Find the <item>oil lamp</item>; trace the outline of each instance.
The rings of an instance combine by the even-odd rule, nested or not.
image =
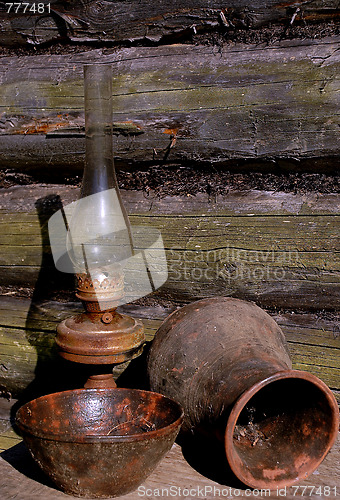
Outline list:
[[[136,227],[132,229],[120,195],[114,169],[112,149],[112,69],[110,65],[100,64],[89,64],[84,67],[85,127],[85,164],[80,199],[53,215],[49,222],[49,232],[52,251],[56,266],[61,271],[74,273],[76,277],[76,296],[82,301],[85,311],[58,324],[56,340],[61,356],[68,360],[93,365],[122,363],[139,355],[145,342],[144,329],[141,321],[117,312],[117,306],[143,296],[159,287],[167,279],[166,260],[160,232],[151,228]],[[112,376],[96,376],[89,378],[88,386],[110,386],[114,384]]]
[[[45,473],[66,493],[78,496],[101,498],[112,498],[132,491],[145,480],[172,445],[180,428],[183,412],[178,404],[159,394],[133,389],[116,388],[111,366],[133,359],[141,353],[145,340],[143,322],[117,312],[117,307],[147,294],[162,285],[167,278],[166,258],[160,232],[148,227],[131,227],[120,196],[114,170],[112,150],[112,74],[110,65],[95,64],[85,66],[85,166],[80,199],[60,209],[49,220],[49,236],[54,261],[58,270],[76,274],[76,295],[83,303],[85,311],[61,322],[57,328],[56,342],[63,358],[88,365],[92,374],[82,388],[47,395],[29,402],[18,411],[16,420],[31,454]]]

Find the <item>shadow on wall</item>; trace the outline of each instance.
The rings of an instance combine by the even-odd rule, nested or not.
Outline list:
[[[34,380],[28,381],[28,385],[17,395],[18,401],[14,406],[12,412],[13,417],[19,407],[26,402],[42,395],[83,386],[87,376],[81,368],[61,358],[58,354],[54,339],[55,335],[54,330],[57,323],[66,317],[72,315],[76,309],[81,309],[81,305],[61,303],[60,307],[48,307],[48,302],[64,292],[68,294],[72,293],[74,289],[74,279],[73,274],[62,273],[55,268],[50,246],[48,230],[48,220],[54,213],[62,208],[62,202],[60,196],[55,194],[38,199],[35,203],[40,225],[42,245],[42,257],[40,269],[27,317],[25,327],[27,342],[36,349],[37,359],[34,374]]]

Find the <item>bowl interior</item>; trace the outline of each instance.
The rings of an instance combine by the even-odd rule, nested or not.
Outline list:
[[[125,437],[157,432],[161,433],[170,426],[178,426],[182,415],[182,410],[176,402],[160,394],[151,392],[132,389],[80,389],[52,394],[35,399],[20,408],[17,414],[17,422],[21,429],[34,435],[42,437],[54,437],[60,439],[72,437],[72,440],[80,441],[87,437],[96,436],[121,436]]]

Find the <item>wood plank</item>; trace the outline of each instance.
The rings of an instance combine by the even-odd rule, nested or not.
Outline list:
[[[133,42],[139,40],[153,42],[158,42],[181,36],[191,37],[192,35],[224,26],[224,31],[247,30],[276,23],[287,27],[292,21],[296,24],[336,20],[339,15],[338,5],[332,0],[325,1],[314,0],[300,4],[298,10],[294,1],[280,2],[273,0],[242,1],[232,0],[213,0],[209,1],[199,0],[194,4],[188,0],[173,0],[170,4],[164,1],[152,2],[148,0],[132,0],[127,4],[112,0],[105,1],[99,7],[95,1],[91,0],[85,3],[77,1],[68,4],[58,1],[52,3],[50,15],[48,7],[43,13],[28,16],[23,14],[23,7],[16,14],[13,10],[7,15],[8,6],[2,6],[0,12],[0,32],[2,45],[39,45],[45,43],[54,43],[67,40],[77,42]]]
[[[333,393],[338,403],[338,404],[340,408],[340,391],[335,390],[334,392],[333,390]]]
[[[308,314],[308,315],[296,313],[295,312],[290,314],[283,314],[273,315],[273,317],[280,325],[284,329],[287,340],[291,343],[299,342],[298,349],[302,349],[301,344],[305,343],[320,347],[325,346],[339,348],[340,328],[339,320],[336,316],[331,319],[322,318],[317,314]]]
[[[6,441],[8,444],[7,448],[8,448],[22,441],[22,440],[21,436],[17,434],[11,425],[9,421],[1,420],[0,431],[0,446],[6,449]]]
[[[225,255],[220,255],[221,260],[243,260],[251,262],[268,261],[274,262],[278,265],[291,263],[294,267],[294,261],[303,258],[306,267],[312,267],[312,261],[319,269],[332,269],[334,264],[325,261],[324,254],[334,252],[338,247],[339,239],[337,232],[340,227],[340,217],[335,215],[322,217],[252,216],[248,218],[242,217],[212,217],[203,215],[199,218],[178,216],[146,217],[130,214],[131,223],[135,226],[154,226],[161,231],[165,242],[166,248],[185,252],[185,260],[189,262],[200,259],[198,252],[211,253],[210,258],[214,258],[213,253],[223,249]],[[38,266],[43,252],[42,243],[40,235],[33,240],[34,234],[22,234],[9,233],[12,225],[4,215],[3,220],[4,233],[0,239],[1,250],[0,265],[28,265]],[[200,260],[209,260],[209,256],[205,257]],[[30,228],[25,228],[25,232],[29,232]],[[259,253],[251,257],[252,252]],[[333,258],[337,259],[336,254]]]
[[[11,407],[18,404],[15,400],[10,401],[0,398],[0,449],[7,452],[1,453],[0,464],[0,474],[7,479],[0,486],[0,494],[2,498],[9,499],[14,495],[31,500],[34,491],[34,498],[67,498],[64,494],[46,485],[43,477],[37,472],[24,445],[20,444],[21,438],[15,432],[11,426]],[[145,482],[140,492],[148,492],[148,498],[159,498],[159,491],[163,488],[169,489],[171,485],[179,498],[184,498],[181,492],[187,488],[199,488],[203,489],[204,498],[216,498],[219,492],[209,489],[214,487],[219,489],[224,498],[233,498],[247,495],[244,489],[235,490],[230,480],[231,489],[226,490],[227,484],[221,484],[212,480],[209,474],[196,467],[187,452],[183,453],[179,445],[175,444],[166,456],[160,463],[155,471]],[[298,487],[290,488],[281,491],[281,499],[283,494],[287,498],[291,500],[297,496],[304,498],[319,498],[323,495],[313,495],[312,487],[321,487],[320,493],[325,492],[325,497],[335,498],[334,489],[327,494],[327,490],[323,490],[323,486],[338,489],[340,443],[339,439],[318,469],[306,480],[298,483]],[[270,494],[263,491],[263,496],[274,498],[280,498],[274,489]],[[133,492],[125,497],[135,499],[137,493]],[[303,486],[310,486],[303,491]],[[7,497],[7,491],[12,495]],[[257,496],[255,491],[252,496]]]
[[[155,214],[159,216],[167,216],[173,214],[192,216],[206,214],[215,215],[236,216],[271,215],[335,215],[339,213],[339,194],[311,192],[297,194],[278,191],[252,190],[241,191],[232,190],[226,195],[218,195],[211,197],[204,193],[198,193],[194,196],[190,195],[166,196],[159,197],[156,192],[150,191],[147,195],[140,191],[120,189],[124,204],[130,214],[138,214],[151,217]],[[60,184],[36,184],[23,186],[13,186],[9,188],[0,188],[0,213],[4,213],[13,226],[17,221],[15,213],[21,212],[24,221],[35,223],[38,210],[44,217],[44,223],[48,220],[51,211],[61,204],[65,205],[78,199],[80,192],[79,187]]]
[[[212,200],[207,195],[199,194],[195,197],[180,196],[158,199],[151,196],[146,198],[143,193],[122,190],[123,201],[129,212],[132,225],[151,226],[161,231],[168,264],[168,280],[158,292],[159,296],[168,297],[184,302],[211,295],[232,295],[249,300],[255,300],[264,306],[312,309],[333,309],[338,307],[340,295],[339,235],[339,195],[297,195],[275,192],[253,191],[242,193],[232,192]],[[47,231],[47,221],[50,215],[64,203],[72,202],[78,195],[78,189],[60,186],[28,186],[1,190],[4,196],[0,206],[0,223],[1,227],[0,246],[0,285],[5,286],[37,286],[41,293],[43,288],[47,294],[57,290],[73,290],[73,276],[57,272],[51,254]]]
[[[162,489],[165,496],[170,496],[171,491],[178,498],[199,498],[212,499],[218,497],[230,499],[243,496],[259,496],[256,490],[252,491],[239,486],[235,487],[232,480],[226,480],[227,484],[220,483],[206,477],[192,466],[185,458],[179,445],[175,444],[155,470],[143,484],[138,494],[138,490],[119,498],[130,500],[136,500],[137,495],[142,496],[155,500],[162,495]],[[20,444],[1,454],[0,461],[0,474],[7,479],[1,486],[0,493],[2,498],[9,499],[15,496],[23,500],[40,499],[56,500],[69,498],[69,496],[55,489],[50,483],[46,483],[46,479],[36,467],[23,444]],[[305,480],[301,481],[295,486],[277,491],[275,489],[270,492],[263,490],[261,495],[277,500],[284,497],[288,500],[295,500],[297,496],[307,499],[320,500],[320,491],[324,498],[336,498],[339,487],[338,479],[340,472],[339,464],[340,448],[338,440],[317,470]],[[192,490],[192,496],[190,497],[190,490]]]
[[[15,400],[8,400],[0,396],[0,451],[10,448],[14,446],[22,441],[22,439],[13,427],[13,422],[12,407],[18,402]]]
[[[125,48],[109,53],[98,49],[78,54],[28,56],[19,58],[1,57],[0,76],[1,148],[2,168],[14,168],[20,171],[28,169],[60,180],[81,170],[84,161],[83,64],[97,61],[113,64],[114,121],[129,128],[117,127],[114,147],[117,165],[124,166],[159,164],[165,162],[199,164],[206,162],[216,165],[225,166],[238,159],[262,161],[269,158],[278,160],[293,158],[298,159],[317,158],[321,161],[338,154],[338,132],[339,116],[337,110],[339,83],[337,78],[339,61],[338,37],[319,40],[287,41],[270,46],[243,46],[238,44],[217,50],[212,47],[183,45]],[[175,135],[177,141],[173,148],[169,148]],[[327,168],[325,160],[322,167]]]
[[[321,379],[330,387],[338,386],[339,380],[339,372],[330,368],[326,367],[322,367],[310,364],[311,363],[306,363],[295,361],[294,366],[295,369],[305,371],[311,373],[317,377]],[[337,400],[339,403],[339,396]],[[339,359],[339,354],[338,357]]]
[[[10,297],[0,297],[0,385],[13,394],[21,393],[35,378],[37,367],[50,384],[57,384],[62,368],[53,343],[57,323],[66,317],[81,309],[80,305],[54,302],[44,302],[37,306],[32,305],[30,300]],[[335,315],[332,320],[323,318],[315,314],[302,314],[287,313],[274,315],[274,319],[278,322],[286,336],[291,354],[294,367],[308,371],[319,377],[335,391],[340,391],[340,336],[338,335],[339,321]],[[122,308],[127,313],[142,319],[145,327],[147,340],[151,341],[162,320],[166,317],[170,310],[159,307],[146,307],[127,305]]]
[[[20,438],[14,438],[6,436],[1,436],[0,439],[0,450],[5,450],[14,446],[22,441]]]

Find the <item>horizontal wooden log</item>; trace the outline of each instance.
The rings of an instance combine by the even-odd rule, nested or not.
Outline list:
[[[33,303],[29,300],[10,297],[0,297],[0,385],[4,390],[16,395],[24,390],[36,377],[40,377],[40,382],[47,381],[50,387],[57,388],[61,383],[64,367],[56,352],[54,344],[55,329],[58,322],[82,308],[76,304],[64,304],[60,302],[49,302]],[[314,314],[303,314],[285,313],[272,316],[283,329],[288,341],[294,367],[308,371],[318,376],[336,391],[340,391],[340,347],[339,322],[335,320],[325,320]],[[169,311],[168,309],[135,307],[129,307],[124,309],[136,317],[142,317],[146,330],[147,340],[152,340],[156,330]],[[75,372],[74,365],[71,369]]]
[[[24,11],[24,5],[17,9],[15,5],[9,10],[8,4],[0,6],[0,29],[1,43],[8,46],[19,45],[37,45],[60,41],[91,42],[132,42],[138,40],[146,40],[150,42],[156,42],[178,36],[187,36],[221,27],[225,32],[237,29],[250,29],[277,23],[287,27],[292,24],[310,23],[324,21],[335,21],[339,16],[339,9],[336,0],[315,0],[299,2],[290,1],[282,2],[275,0],[240,1],[236,0],[198,0],[194,4],[189,0],[175,0],[170,3],[163,1],[153,2],[149,0],[133,0],[128,3],[112,0],[99,3],[93,0],[85,2],[77,1],[65,4],[66,2],[45,0],[39,4],[47,4],[45,8],[30,7],[33,2],[29,1],[30,6]]]
[[[328,168],[335,170],[339,150],[338,141],[339,118],[338,107],[339,82],[337,78],[340,55],[338,49],[338,37],[331,39],[282,42],[271,46],[228,46],[220,50],[212,47],[181,45],[146,48],[140,47],[118,50],[111,53],[99,50],[61,56],[49,55],[14,58],[1,56],[0,77],[0,102],[1,168],[7,168],[39,170],[59,180],[81,170],[84,161],[83,64],[91,62],[111,63],[114,70],[113,84],[115,135],[114,148],[117,165],[173,163],[209,163],[225,166],[238,159],[259,160],[334,158],[333,164],[329,163]]]
[[[259,191],[235,192],[210,200],[207,195],[199,194],[195,197],[181,196],[158,199],[140,192],[121,191],[132,225],[158,228],[162,234],[168,265],[168,280],[157,292],[158,296],[182,303],[212,295],[230,295],[258,302],[261,306],[300,309],[335,309],[339,307],[340,292],[338,195],[315,194],[299,195]],[[57,291],[74,289],[72,276],[57,272],[52,258],[47,231],[47,219],[56,210],[78,197],[77,187],[51,186],[31,186],[3,189],[0,207],[1,224],[0,239],[0,284],[4,286],[35,288],[35,293],[46,298]]]

